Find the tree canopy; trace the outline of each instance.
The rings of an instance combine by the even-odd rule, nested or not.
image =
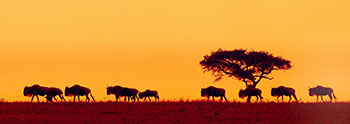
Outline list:
[[[203,60],[199,62],[205,72],[210,72],[216,77],[215,81],[220,81],[224,76],[232,77],[244,82],[247,87],[251,86],[255,88],[258,83],[263,79],[267,79],[272,80],[273,78],[267,76],[274,70],[287,70],[292,67],[289,60],[285,59],[281,57],[274,57],[271,53],[264,51],[258,51],[242,49],[228,50],[219,49],[213,52],[209,55],[205,55]]]

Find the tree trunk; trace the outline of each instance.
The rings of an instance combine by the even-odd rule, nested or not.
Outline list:
[[[256,88],[256,85],[259,83],[257,82],[253,82],[252,88]]]

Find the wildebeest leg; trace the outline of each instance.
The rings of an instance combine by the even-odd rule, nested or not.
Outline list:
[[[220,101],[223,101],[223,97],[221,95],[220,97]]]
[[[262,98],[261,94],[259,94],[260,100],[262,103],[263,96]]]
[[[64,100],[62,101],[66,101],[64,97],[62,96],[64,95],[60,95],[61,101]]]
[[[126,100],[127,96],[124,96],[124,100],[126,103]]]
[[[128,100],[126,101],[129,102],[130,100],[130,96],[126,96]]]
[[[225,100],[226,102],[227,100],[225,96],[223,96]]]
[[[293,96],[296,101],[298,102],[298,100],[295,94]]]
[[[210,97],[209,95],[207,98],[207,101],[209,101]]]
[[[32,102],[35,96],[34,94],[31,99],[31,103]]]
[[[324,102],[323,97],[321,94],[321,98],[322,102]]]
[[[80,95],[77,95],[78,99],[79,102],[80,100]]]
[[[75,102],[76,96],[75,94],[74,97],[73,102]]]
[[[91,97],[94,102],[95,100],[92,94],[91,93],[90,91],[90,97]]]
[[[257,94],[256,99],[257,97],[256,102],[258,102],[259,98]]]
[[[118,102],[118,98],[120,98],[116,95],[115,94],[116,102]]]
[[[53,97],[55,100],[56,102],[57,100],[55,96],[54,95]]]
[[[332,102],[332,98],[331,94],[328,94],[328,95],[330,98],[330,102]]]
[[[283,102],[283,95],[281,95],[282,99],[282,104]]]
[[[317,96],[317,101],[315,102],[318,102],[319,96],[318,94]]]
[[[288,97],[290,98],[288,102],[292,101],[291,100],[291,95]]]
[[[38,95],[37,94],[36,96],[38,103],[39,101]]]
[[[214,102],[215,101],[214,96],[213,94],[212,98]]]
[[[247,99],[247,102],[250,103],[251,96],[249,95]]]
[[[86,101],[89,102],[90,99],[89,98],[87,93],[86,97]]]
[[[277,99],[277,103],[280,101],[278,100],[280,96],[278,94]]]
[[[149,96],[148,97],[148,98],[151,103],[151,100]]]
[[[138,99],[137,95],[134,96],[137,101],[139,101],[139,97]]]

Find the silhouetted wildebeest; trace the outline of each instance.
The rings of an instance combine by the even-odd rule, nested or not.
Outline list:
[[[32,96],[31,103],[36,95],[38,103],[39,101],[38,95],[43,96],[47,95],[46,96],[45,98],[48,99],[46,100],[52,102],[52,96],[57,102],[57,99],[55,97],[57,94],[61,99],[62,100],[66,101],[65,100],[62,94],[64,93],[59,89],[54,87],[50,87],[52,88],[41,86],[36,84],[34,85],[29,87],[27,86],[25,87],[23,92],[24,94],[24,96],[30,96],[28,97]]]
[[[123,89],[123,87],[119,86],[115,86],[111,87],[109,86],[105,89],[107,89],[107,95],[114,94],[117,102],[119,98],[121,95],[122,97],[121,93]],[[124,101],[126,101],[126,97],[125,95]]]
[[[202,88],[201,91],[201,96],[203,97],[207,97],[208,101],[211,95],[214,101],[215,100],[214,97],[220,97],[220,98],[222,102],[223,98],[227,101],[226,97],[225,96],[225,90],[222,88],[217,88],[213,86],[210,86],[206,88]]]
[[[126,88],[124,87],[121,93],[123,96],[127,96],[128,98],[128,102],[130,97],[134,102],[137,98],[137,102],[139,100],[138,95],[139,91],[137,89],[133,88]]]
[[[90,94],[90,95],[94,102],[95,100],[93,96],[92,97],[91,91],[90,89],[79,85],[75,85],[69,88],[70,87],[67,87],[65,89],[65,96],[70,96],[74,95],[73,103],[75,100],[76,96],[78,96],[78,100],[80,101],[79,95],[80,96],[86,96],[86,101],[89,101],[90,100],[88,95]]]
[[[124,101],[130,101],[130,99],[134,101],[137,99],[138,100],[137,94],[140,92],[136,89],[132,88],[130,88],[122,87],[117,85],[117,86],[112,87],[108,87],[106,88],[107,90],[107,95],[114,94],[117,102],[120,96],[124,96]],[[129,100],[126,100],[127,99]]]
[[[243,90],[241,89],[239,92],[239,96],[240,98],[244,98],[248,96],[247,101],[249,104],[250,102],[251,96],[256,96],[257,99],[256,102],[259,100],[259,96],[261,101],[262,101],[263,97],[261,95],[262,91],[260,89],[256,88],[249,88],[251,87],[247,88]]]
[[[59,96],[59,99],[60,97],[61,101],[65,101],[65,99],[64,99],[62,90],[58,89],[60,88],[50,87],[50,91],[47,95],[47,98],[52,98],[50,97],[54,98],[56,101],[58,100],[54,97]],[[52,100],[53,99],[49,100],[52,101]]]
[[[332,93],[335,100],[336,98],[335,96],[332,88],[320,86],[317,86],[313,88],[309,88],[309,95],[312,96],[317,95],[317,103],[318,101],[318,97],[321,96],[321,99],[324,103],[323,99],[323,95],[328,95],[330,98],[330,102],[332,102]]]
[[[295,94],[295,90],[292,88],[287,87],[283,86],[280,86],[276,88],[272,88],[271,91],[271,96],[272,96],[276,97],[277,95],[277,101],[278,103],[278,99],[281,95],[282,97],[282,103],[283,101],[283,95],[288,96],[290,97],[288,98],[290,98],[288,102],[290,102],[292,98],[291,97],[292,95],[297,102],[298,100]]]
[[[156,102],[158,100],[159,102],[159,96],[157,91],[153,90],[151,90],[147,89],[146,91],[139,93],[139,97],[140,99],[145,98],[142,100],[146,100],[147,96],[150,102],[151,101],[150,97],[154,97]]]

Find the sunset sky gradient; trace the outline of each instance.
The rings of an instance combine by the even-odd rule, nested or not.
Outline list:
[[[158,90],[161,100],[188,99],[200,99],[200,89],[211,85],[226,89],[227,99],[243,101],[238,96],[239,89],[245,88],[244,83],[237,80],[228,78],[218,82],[213,82],[215,78],[209,73],[204,73],[199,64],[205,55],[220,48],[228,50],[241,48],[267,51],[290,60],[293,67],[289,70],[272,72],[273,80],[262,80],[257,87],[262,89],[265,100],[272,101],[276,99],[270,96],[271,87],[282,85],[295,88],[297,97],[305,101],[313,101],[317,98],[308,96],[308,87],[321,85],[333,88],[339,101],[350,101],[350,55],[350,0],[311,0],[307,1],[301,0],[284,1],[278,0],[146,0],[61,0],[57,1],[47,0],[7,0],[0,2],[0,85],[0,98],[4,98],[9,101],[27,101],[31,99],[23,96],[23,86],[37,84],[62,88],[78,84],[89,87],[97,100],[114,100],[114,96],[107,96],[105,86],[110,85],[119,85],[136,88],[142,91],[148,89]]]

